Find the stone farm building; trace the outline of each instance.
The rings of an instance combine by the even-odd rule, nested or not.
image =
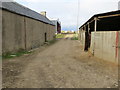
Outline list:
[[[57,34],[61,33],[61,21],[60,23],[59,19],[54,19],[50,20],[55,24],[55,33]]]
[[[99,58],[113,62],[117,62],[117,64],[120,60],[120,10],[116,11],[114,11],[105,13],[97,14],[92,17],[85,23],[78,29],[80,29],[79,32],[79,38],[80,40],[84,50],[87,51],[89,50],[93,55]]]
[[[30,9],[19,4],[15,2],[4,2],[0,8],[1,8],[0,11],[2,11],[2,49],[3,53],[14,52],[18,52],[20,50],[30,50],[34,48],[40,47],[42,45],[47,41],[50,41],[54,39],[55,35],[55,25],[46,17]]]

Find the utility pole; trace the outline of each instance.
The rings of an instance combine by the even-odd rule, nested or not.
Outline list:
[[[120,0],[118,3],[118,10],[120,10]]]
[[[79,34],[79,17],[80,5],[80,0],[78,0],[78,6],[77,19],[77,31]]]

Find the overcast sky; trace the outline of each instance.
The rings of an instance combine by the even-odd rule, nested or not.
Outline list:
[[[21,4],[28,7],[33,10],[38,11],[36,12],[46,11],[47,13],[47,17],[52,18],[59,18],[60,22],[61,20],[62,26],[62,30],[76,30],[77,28],[77,24],[78,8],[78,0],[14,0]],[[80,26],[84,23],[91,17],[95,14],[107,12],[118,10],[118,1],[120,1],[120,0],[79,0],[80,4],[79,9],[80,7],[79,12],[79,26]]]

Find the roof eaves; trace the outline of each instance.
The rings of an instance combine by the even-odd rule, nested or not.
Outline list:
[[[120,14],[120,10],[116,10],[118,11],[114,11],[105,13],[96,14],[93,16],[86,22],[82,25],[79,29],[83,27],[85,25],[90,21],[97,17],[102,16],[110,15],[115,14]]]

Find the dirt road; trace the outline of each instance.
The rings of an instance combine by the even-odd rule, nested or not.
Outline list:
[[[106,62],[93,57],[86,52],[83,52],[80,47],[80,42],[75,40],[71,40],[72,35],[68,35],[63,39],[58,41],[54,44],[50,46],[43,47],[37,50],[36,51],[35,53],[28,56],[24,56],[17,58],[9,60],[4,60],[3,63],[3,87],[12,88],[104,88],[117,87],[118,83],[118,71],[117,66],[111,63]]]

